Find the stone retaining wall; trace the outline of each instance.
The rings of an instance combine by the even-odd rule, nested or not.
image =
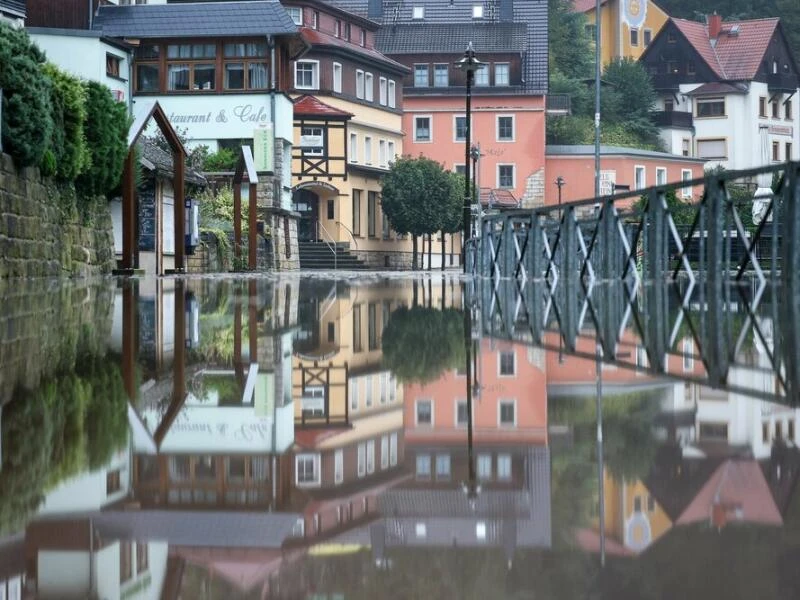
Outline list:
[[[74,200],[63,197],[50,180],[42,177],[36,168],[17,169],[9,155],[0,154],[0,279],[22,277],[85,277],[103,274],[110,274],[115,265],[112,221],[107,201],[97,201],[80,216],[71,207]]]

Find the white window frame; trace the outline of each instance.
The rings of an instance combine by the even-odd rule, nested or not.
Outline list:
[[[396,466],[398,461],[398,436],[397,432],[392,432],[389,437],[389,461],[390,467]]]
[[[313,136],[317,135],[324,139],[324,128],[321,126],[314,125],[312,126],[305,126],[301,128],[301,136],[309,135]],[[324,144],[323,147],[315,148],[306,148],[302,149],[302,154],[305,156],[323,156],[325,152]]]
[[[303,26],[303,11],[302,7],[292,6],[287,6],[285,8],[290,17],[295,24],[299,26]]]
[[[387,79],[384,77],[379,77],[379,104],[383,106],[387,106]]]
[[[387,469],[389,465],[389,437],[390,436],[386,435],[381,436],[380,457],[380,466],[381,470]]]
[[[466,132],[463,138],[457,135],[457,125],[458,119],[464,119],[466,124],[466,114],[454,114],[452,123],[453,123],[453,142],[463,143],[466,138]]]
[[[501,453],[496,456],[497,466],[497,477],[499,481],[511,481],[513,474],[513,464],[511,454],[507,453]],[[501,464],[506,464],[508,468],[507,474],[501,467]]]
[[[356,98],[360,99],[364,99],[365,81],[365,71],[358,69],[356,71],[356,91],[355,89]]]
[[[366,72],[364,76],[364,80],[365,90],[364,99],[369,102],[374,102],[374,77],[372,73]]]
[[[481,66],[475,71],[473,80],[473,84],[477,87],[485,87],[490,85],[490,79],[489,66],[490,65],[486,64]],[[485,81],[479,82],[478,79],[478,72],[485,73]]]
[[[364,165],[372,165],[372,136],[364,136]]]
[[[497,373],[498,377],[504,378],[515,377],[517,374],[517,360],[516,351],[513,349],[509,351],[499,351],[497,354]],[[504,354],[506,355],[510,354],[513,359],[513,369],[511,374],[504,374],[501,372],[502,364],[502,357]]]
[[[359,383],[357,378],[352,378],[350,385],[349,392],[350,396],[349,400],[350,404],[350,412],[358,412],[360,403],[360,396]]]
[[[395,142],[391,140],[387,140],[387,164],[394,163],[396,156],[395,146]]]
[[[482,19],[484,14],[483,5],[481,4],[474,4],[472,7],[472,18],[475,19]]]
[[[496,169],[496,187],[502,189],[516,189],[516,167],[515,163],[498,163]],[[500,167],[512,167],[513,171],[512,178],[512,186],[505,186],[501,185],[500,180]]]
[[[646,170],[646,165],[634,165],[634,190],[642,190],[647,187]],[[639,183],[637,175],[641,171],[642,177],[641,186]]]
[[[494,63],[494,85],[498,87],[505,87],[510,86],[510,63],[504,62],[500,62],[498,63]],[[505,83],[498,83],[498,67],[502,67],[504,66],[507,70],[507,75]]]
[[[428,427],[433,428],[435,424],[434,406],[435,406],[433,398],[423,398],[415,400],[415,427]],[[419,423],[419,405],[422,403],[427,403],[430,405],[430,409],[431,423]]]
[[[421,454],[417,454],[415,458],[415,471],[414,471],[416,479],[429,480],[432,478],[432,458],[430,454],[423,453]],[[427,473],[420,474],[419,466],[421,459],[427,466]]]
[[[667,167],[656,167],[656,185],[666,185],[667,181]],[[663,175],[663,178],[660,176]]]
[[[497,407],[497,421],[498,427],[505,428],[513,427],[517,427],[518,420],[517,407],[517,400],[509,398],[503,398],[498,400]],[[514,411],[514,419],[513,423],[501,423],[501,407],[508,404],[512,404]]]
[[[449,65],[446,63],[433,63],[433,87],[449,87]],[[437,83],[437,71],[441,71],[442,66],[444,70],[446,76],[444,84]]]
[[[493,467],[492,455],[488,453],[482,453],[477,455],[476,460],[476,473],[478,478],[483,481],[490,480],[492,479]],[[481,469],[482,463],[486,463],[488,458],[488,472],[482,474]]]
[[[294,73],[294,83],[296,89],[302,89],[315,90],[319,89],[319,60],[308,60],[304,59],[296,61]],[[301,65],[312,65],[312,82],[311,86],[302,86],[298,84],[298,67]]]
[[[320,455],[317,453],[302,453],[295,456],[295,483],[297,487],[316,487],[320,486],[321,482]],[[301,482],[299,478],[300,471],[299,468],[300,461],[311,460],[313,463],[313,469],[315,476],[314,481]]]
[[[396,82],[393,80],[388,80],[388,106],[391,108],[396,108]]]
[[[342,77],[343,69],[341,64],[337,62],[333,62],[332,68],[333,82],[333,92],[338,93],[342,93]]]
[[[319,15],[318,11],[313,11],[312,14],[312,28],[316,30],[318,30],[319,26]]]
[[[365,398],[365,407],[370,409],[373,405],[374,395],[374,388],[372,375],[368,375],[364,378],[365,380],[365,385],[366,389]]]
[[[387,167],[386,150],[386,140],[380,138],[379,143],[379,167]]]
[[[682,341],[682,366],[684,372],[692,372],[694,369],[694,363],[693,346],[691,338],[684,338]]]
[[[691,169],[681,169],[681,182],[689,181],[693,178]],[[682,198],[688,199],[692,198],[692,186],[685,186],[681,188],[681,194]]]
[[[433,118],[431,114],[422,114],[420,115],[414,115],[413,120],[413,141],[416,143],[433,143]],[[417,120],[423,118],[427,118],[429,122],[429,139],[425,140],[422,140],[417,137]]]
[[[454,428],[467,428],[467,420],[463,423],[459,423],[459,406],[463,404],[468,408],[468,404],[466,399],[460,398],[456,398],[454,401]],[[469,415],[467,415],[467,419],[469,419]],[[473,415],[474,417],[474,410]]]
[[[366,446],[364,442],[357,444],[357,476],[360,478],[365,476],[366,472]]]
[[[451,479],[452,475],[452,460],[449,453],[438,453],[435,455],[434,466],[434,476],[437,481],[446,481]],[[442,464],[447,464],[447,472],[440,475],[439,466],[440,459],[442,459]]]
[[[507,143],[515,141],[516,133],[516,122],[515,115],[511,114],[497,114],[495,121],[496,137],[496,141],[500,143]],[[512,128],[512,134],[510,139],[500,137],[500,130],[499,128],[500,118],[511,118]]]
[[[412,20],[420,20],[424,19],[425,7],[423,6],[412,6]]]
[[[413,63],[413,87],[430,87],[430,63]],[[417,85],[417,75],[418,67],[425,67],[426,80],[424,85]]]
[[[367,474],[372,474],[375,470],[375,439],[371,439],[366,441],[366,470]]]
[[[348,158],[349,162],[354,163],[358,163],[358,137],[356,133],[350,132],[350,144],[348,150]]]
[[[344,466],[343,449],[340,448],[335,451],[334,456],[334,482],[336,486],[342,483],[344,478]]]

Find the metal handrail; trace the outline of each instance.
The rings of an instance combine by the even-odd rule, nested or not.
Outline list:
[[[352,239],[356,249],[358,249],[358,244],[356,238],[355,240],[355,235],[345,224],[340,221],[336,221],[336,224],[342,227],[346,230],[350,237]]]
[[[322,240],[328,247],[334,255],[334,270],[337,270],[337,254],[335,244],[335,240],[320,221],[317,221],[317,226],[332,240],[333,244],[330,243],[324,239]],[[323,236],[319,236],[320,238]]]

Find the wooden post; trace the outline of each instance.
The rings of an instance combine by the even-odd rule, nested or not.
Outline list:
[[[249,187],[249,192],[248,237],[248,247],[249,251],[248,258],[248,266],[250,270],[256,270],[257,262],[257,226],[257,182],[250,182]]]
[[[174,219],[175,253],[175,261],[174,268],[176,273],[184,273],[185,251],[185,188],[184,184],[185,178],[185,164],[186,156],[184,150],[180,149],[173,151],[173,165],[174,175],[173,179],[174,197]]]
[[[234,255],[235,261],[234,270],[237,270],[241,264],[241,182],[234,184],[233,195],[234,207]]]
[[[135,266],[135,230],[137,222],[134,175],[135,171],[135,158],[133,148],[128,154],[125,160],[123,173],[122,194],[122,224],[123,248],[121,265],[123,269],[133,269]]]
[[[256,281],[252,280],[248,282],[248,317],[249,355],[249,360],[250,364],[258,362],[258,338],[257,315],[257,288]]]
[[[136,295],[133,281],[129,281],[122,287],[122,372],[125,389],[130,401],[135,402],[137,398],[135,386],[135,369],[137,349],[137,330],[136,326],[137,316]]]

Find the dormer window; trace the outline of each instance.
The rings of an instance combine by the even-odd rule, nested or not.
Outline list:
[[[286,7],[287,12],[295,24],[299,26],[303,24],[302,12],[302,8],[298,7]]]
[[[360,44],[363,48],[366,44],[366,31],[362,28],[360,31]]]
[[[336,19],[335,23],[334,34],[336,38],[341,37],[341,21]]]
[[[416,20],[420,20],[424,19],[424,6],[414,6],[412,10],[412,18]]]
[[[480,5],[473,5],[472,10],[472,17],[475,19],[482,19],[483,17],[483,6],[482,4]]]
[[[319,13],[318,11],[314,11],[312,15],[312,25],[313,29],[318,29],[319,27]]]

